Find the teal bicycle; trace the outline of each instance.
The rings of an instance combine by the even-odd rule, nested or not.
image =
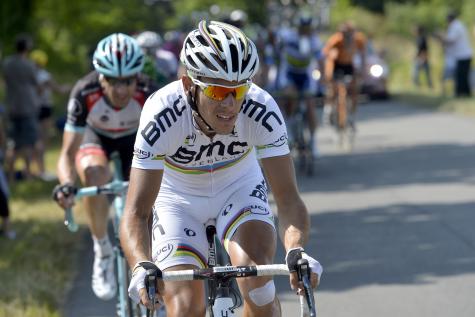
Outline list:
[[[136,317],[149,316],[150,312],[146,312],[144,308],[134,304],[128,295],[128,287],[130,279],[130,270],[119,242],[119,225],[123,214],[125,203],[125,197],[128,187],[128,182],[124,180],[122,173],[122,164],[118,152],[111,153],[111,159],[113,167],[113,178],[111,182],[101,186],[95,186],[80,188],[75,194],[75,199],[79,199],[86,196],[107,195],[114,198],[112,206],[114,210],[112,221],[113,225],[114,239],[115,243],[114,250],[114,254],[116,261],[116,279],[118,284],[117,301],[117,317]],[[78,226],[74,220],[73,214],[71,209],[66,209],[64,223],[71,232],[77,232]]]

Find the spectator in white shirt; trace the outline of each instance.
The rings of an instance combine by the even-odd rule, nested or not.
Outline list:
[[[448,28],[445,35],[440,38],[447,50],[450,51],[454,58],[455,62],[455,96],[458,97],[471,96],[471,91],[469,79],[472,55],[472,49],[470,43],[469,34],[467,29],[461,21],[457,17],[457,16],[453,11],[447,15]]]

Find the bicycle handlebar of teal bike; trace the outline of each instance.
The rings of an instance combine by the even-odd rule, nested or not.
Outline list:
[[[105,195],[109,194],[114,195],[119,195],[124,194],[128,187],[128,181],[113,181],[109,183],[101,186],[96,186],[86,187],[79,189],[75,195],[75,199],[88,196]],[[64,223],[71,232],[76,232],[78,229],[78,225],[75,223],[71,207],[70,208],[65,209],[65,218]]]

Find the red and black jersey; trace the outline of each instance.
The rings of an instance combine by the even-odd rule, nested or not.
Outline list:
[[[135,93],[126,106],[119,109],[113,107],[105,96],[99,80],[99,75],[95,70],[78,81],[71,92],[68,104],[67,120],[65,130],[82,133],[87,125],[96,133],[103,136],[114,139],[133,134],[137,131],[139,124],[141,110],[147,98],[156,91],[157,87],[152,80],[143,75],[139,75]]]

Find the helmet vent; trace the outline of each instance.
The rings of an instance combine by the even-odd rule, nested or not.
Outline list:
[[[215,72],[219,71],[218,70],[203,54],[199,53],[198,54],[201,60],[205,65],[207,67],[212,71]],[[213,60],[217,61],[220,65],[222,68],[223,64],[216,54],[212,53],[209,54],[215,59]]]
[[[224,29],[222,29],[225,35],[228,40],[231,40],[233,37],[231,33],[230,31],[229,33],[229,30],[222,28]]]
[[[208,44],[206,40],[205,40],[203,36],[199,35],[197,35],[196,38],[202,45],[207,46]],[[189,43],[193,43],[191,40]],[[193,46],[194,48],[194,45]]]
[[[232,72],[238,72],[239,65],[238,60],[238,56],[239,56],[237,48],[234,44],[230,44],[229,47],[231,53],[232,67]]]
[[[195,63],[193,59],[188,57],[187,60],[187,64],[191,65],[191,67],[195,68],[193,69],[197,69],[199,68],[197,64]]]

